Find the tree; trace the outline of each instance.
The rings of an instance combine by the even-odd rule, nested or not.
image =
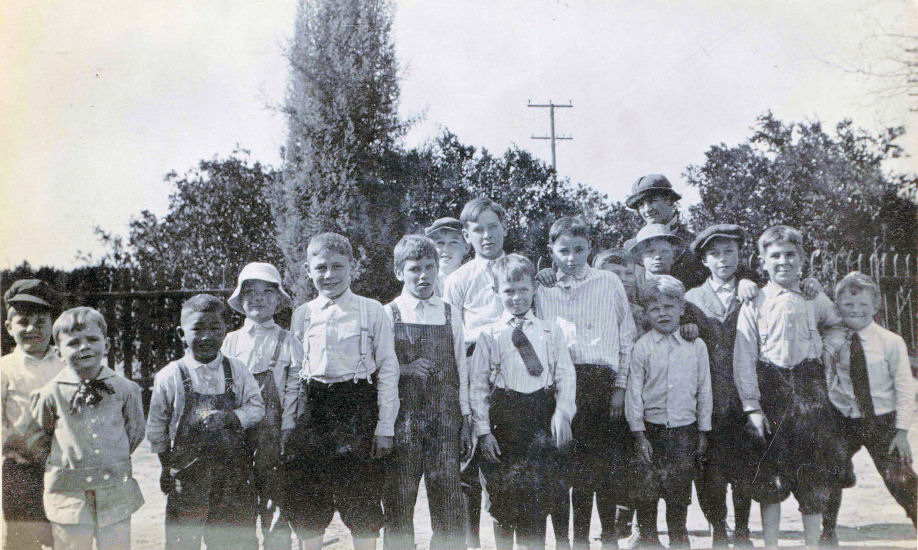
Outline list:
[[[275,225],[266,195],[277,175],[272,169],[257,162],[250,164],[247,151],[237,150],[230,157],[223,159],[201,160],[197,168],[181,176],[172,171],[165,179],[176,187],[170,196],[168,213],[161,218],[146,209],[130,221],[128,234],[125,238],[97,229],[101,239],[110,246],[108,254],[101,262],[129,269],[134,273],[132,284],[139,288],[209,288],[232,285],[236,274],[247,263],[253,261],[280,262],[283,258],[276,241]]]
[[[391,293],[392,283],[366,276],[368,270],[391,272],[391,246],[404,230],[399,208],[400,185],[390,169],[398,163],[398,142],[408,126],[398,117],[399,86],[394,48],[390,35],[393,9],[385,0],[301,0],[297,10],[295,33],[288,57],[292,73],[285,106],[288,133],[282,175],[272,195],[272,205],[277,221],[279,244],[286,260],[287,280],[300,299],[311,291],[302,266],[309,237],[323,231],[334,231],[349,235],[358,259],[355,286],[358,291],[379,297]]]
[[[874,239],[882,237],[880,216],[891,216],[897,220],[896,242],[889,242],[890,246],[914,252],[914,217],[910,229],[902,229],[901,216],[889,211],[901,212],[904,204],[914,203],[914,197],[896,196],[909,194],[917,179],[915,175],[891,174],[884,171],[883,161],[902,156],[905,152],[896,142],[904,133],[904,128],[890,128],[879,134],[872,134],[856,128],[850,120],[839,122],[831,133],[824,130],[820,122],[784,123],[769,112],[758,118],[751,137],[737,146],[714,145],[705,154],[705,164],[688,166],[685,174],[688,184],[699,188],[701,202],[689,208],[692,225],[699,230],[713,223],[736,223],[742,225],[753,239],[769,226],[780,223],[796,227],[805,233],[808,248],[834,250],[844,247],[853,250],[868,251],[872,246]]]

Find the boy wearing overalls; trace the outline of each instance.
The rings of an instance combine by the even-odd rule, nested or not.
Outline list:
[[[199,549],[203,541],[209,548],[232,549],[257,549],[253,495],[250,488],[251,463],[245,444],[243,430],[255,425],[263,418],[265,410],[258,384],[244,364],[221,354],[220,349],[225,333],[223,301],[211,295],[197,294],[182,305],[181,325],[177,330],[187,351],[184,357],[167,365],[156,374],[147,423],[147,435],[154,453],[158,454],[162,469],[159,488],[167,495],[165,526],[165,549]]]
[[[230,307],[246,316],[242,329],[227,334],[221,350],[224,356],[242,361],[253,375],[260,388],[265,407],[265,416],[257,425],[246,432],[247,444],[253,460],[252,486],[255,493],[256,511],[260,521],[266,550],[290,549],[290,528],[286,515],[280,505],[284,492],[282,453],[284,444],[294,428],[297,397],[299,386],[299,372],[303,357],[301,345],[292,335],[274,322],[274,313],[291,305],[292,300],[282,287],[280,273],[272,264],[255,262],[245,266],[239,274],[236,289],[228,300]]]
[[[396,352],[401,370],[399,381],[400,408],[395,430],[396,446],[383,497],[386,522],[386,549],[414,548],[414,511],[420,479],[424,476],[433,533],[431,549],[465,548],[463,501],[460,489],[460,454],[471,452],[470,411],[468,401],[468,378],[461,316],[453,312],[452,307],[434,294],[438,269],[437,248],[431,239],[410,234],[399,241],[394,250],[395,275],[404,284],[402,294],[384,308],[392,321]]]

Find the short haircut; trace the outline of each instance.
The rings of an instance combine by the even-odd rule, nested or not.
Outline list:
[[[668,297],[684,301],[685,289],[683,283],[674,277],[667,275],[655,275],[646,280],[640,291],[640,300],[642,305],[646,305],[650,303],[658,301],[661,297]]]
[[[326,250],[335,253],[347,256],[350,260],[354,260],[353,250],[350,241],[343,235],[332,232],[326,232],[315,235],[311,238],[307,247],[307,264],[309,257],[316,255]]]
[[[631,265],[636,263],[634,256],[626,250],[622,249],[609,249],[599,252],[594,258],[592,266],[598,269],[605,263],[610,262],[617,265],[626,266]]]
[[[402,237],[395,246],[393,251],[394,261],[394,268],[396,272],[402,271],[406,261],[411,260],[418,261],[422,259],[433,259],[439,266],[438,259],[438,255],[435,243],[430,239],[421,235],[413,235],[407,235]]]
[[[785,225],[776,225],[766,229],[761,235],[758,240],[758,251],[761,256],[765,256],[765,250],[770,246],[775,244],[784,242],[789,243],[797,247],[802,256],[804,253],[802,232],[792,227]]]
[[[60,343],[60,334],[71,334],[77,331],[84,330],[93,325],[99,328],[104,335],[107,334],[107,324],[102,314],[94,308],[83,306],[67,309],[56,319],[52,327],[52,331],[55,342]]]
[[[535,267],[529,259],[521,255],[513,253],[502,257],[497,260],[491,265],[490,274],[494,288],[498,288],[500,281],[516,282],[527,279],[534,284],[536,274]]]
[[[490,210],[496,214],[500,222],[503,223],[505,212],[504,208],[489,198],[484,196],[480,196],[467,202],[463,208],[460,215],[460,220],[466,228],[469,222],[476,222],[483,212]]]
[[[553,243],[562,236],[577,237],[581,237],[589,241],[591,237],[591,228],[581,217],[570,217],[564,217],[560,218],[553,223],[549,231],[549,242]]]
[[[203,294],[197,294],[188,299],[182,304],[181,313],[181,320],[183,321],[189,315],[196,312],[203,313],[216,313],[221,320],[225,310],[224,301],[210,294],[201,293]]]
[[[868,291],[872,293],[875,306],[881,305],[882,295],[879,285],[870,277],[858,271],[854,271],[846,275],[835,287],[835,297],[837,301],[843,293],[848,292],[852,294],[856,294],[864,291]]]

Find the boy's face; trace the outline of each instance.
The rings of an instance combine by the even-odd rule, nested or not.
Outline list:
[[[670,196],[665,194],[651,194],[642,200],[638,207],[638,211],[646,223],[666,224],[670,221],[675,213],[674,202]]]
[[[505,309],[515,316],[522,316],[531,308],[533,297],[535,290],[534,283],[528,277],[518,281],[507,281],[502,278],[498,280],[496,291]]]
[[[634,264],[620,265],[611,260],[605,260],[600,267],[601,269],[615,273],[623,284],[629,299],[634,299],[637,294],[637,280],[634,267]]]
[[[352,259],[346,255],[328,249],[324,249],[309,256],[307,271],[318,292],[324,296],[331,299],[339,297],[349,288],[352,269]]]
[[[765,270],[768,274],[771,280],[780,285],[786,287],[795,286],[799,281],[803,258],[800,249],[794,244],[787,242],[777,242],[765,247],[763,261]]]
[[[680,318],[684,311],[685,307],[684,300],[682,300],[667,296],[661,296],[657,299],[647,303],[644,307],[644,311],[647,316],[652,327],[660,332],[664,334],[670,334],[676,331],[680,325]]]
[[[280,295],[279,290],[275,284],[266,281],[258,280],[247,280],[243,282],[240,295],[242,307],[246,317],[258,323],[264,323],[272,319],[280,302]]]
[[[845,325],[854,330],[860,330],[868,326],[872,321],[878,310],[878,305],[875,301],[873,292],[862,290],[854,292],[846,289],[837,299],[837,309]]]
[[[645,242],[640,247],[640,256],[644,267],[649,273],[657,275],[665,274],[669,274],[673,264],[675,256],[673,244],[666,239],[656,238]]]
[[[190,351],[195,360],[202,363],[208,363],[216,358],[220,350],[226,331],[224,322],[221,316],[214,312],[201,312],[194,311],[183,314],[181,325],[177,330],[185,348]]]
[[[729,281],[734,277],[739,263],[739,248],[738,244],[735,240],[724,238],[716,237],[708,243],[703,252],[703,263],[710,271],[712,275],[721,281]]]
[[[30,356],[41,357],[46,354],[51,345],[52,327],[52,320],[49,312],[24,310],[19,312],[14,307],[10,307],[5,325],[6,330],[13,338],[18,348]]]
[[[466,242],[461,233],[451,230],[446,230],[442,229],[432,234],[430,237],[435,243],[439,258],[439,270],[446,274],[449,274],[456,270],[461,264],[464,257],[469,251],[470,245]]]
[[[422,258],[418,260],[407,259],[401,271],[396,272],[396,278],[404,283],[404,289],[410,294],[416,298],[423,300],[429,299],[433,295],[437,280],[438,270],[437,261],[433,258]]]
[[[485,210],[478,216],[477,220],[466,222],[463,234],[478,255],[486,259],[496,259],[502,254],[505,231],[503,224],[497,214],[491,210]]]
[[[57,350],[65,363],[82,377],[87,378],[95,375],[108,350],[108,341],[100,326],[91,323],[81,329],[69,333],[63,332],[58,334]]]
[[[560,235],[550,246],[551,251],[561,270],[565,273],[572,274],[585,265],[590,251],[590,241],[584,237],[577,237],[566,235]]]

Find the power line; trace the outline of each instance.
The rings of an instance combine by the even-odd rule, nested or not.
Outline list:
[[[546,104],[533,104],[529,100],[526,107],[539,108],[548,108],[550,113],[550,136],[538,136],[532,135],[530,139],[543,140],[551,140],[551,152],[552,166],[557,174],[556,153],[556,141],[561,140],[572,140],[573,138],[569,136],[564,136],[556,135],[555,128],[555,108],[573,108],[572,102],[569,100],[568,104],[554,104],[551,100]],[[553,193],[557,185],[553,182]]]

